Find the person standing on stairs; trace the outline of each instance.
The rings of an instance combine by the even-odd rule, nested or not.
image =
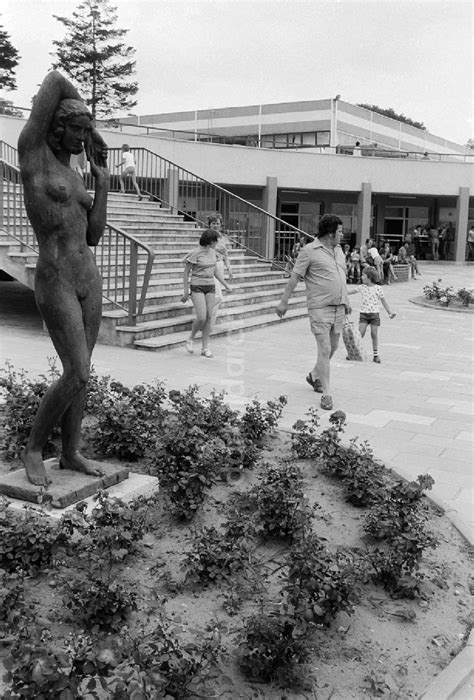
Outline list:
[[[306,244],[299,254],[292,272],[276,310],[277,315],[281,318],[287,313],[288,302],[299,281],[304,280],[306,285],[307,305],[311,328],[317,344],[317,361],[305,379],[316,392],[322,393],[320,407],[327,410],[332,410],[333,404],[330,392],[330,360],[337,348],[345,317],[351,310],[348,299],[346,281],[346,260],[340,244],[343,235],[341,218],[328,214],[322,217],[319,223],[317,238],[312,242]]]
[[[220,277],[224,277],[226,269],[228,274],[229,280],[233,278],[229,257],[223,233],[223,220],[221,214],[217,213],[208,217],[208,225],[210,229],[217,231],[219,237],[216,249],[217,258],[216,269]],[[222,287],[219,281],[219,279],[215,278],[215,302],[212,315],[211,328],[211,332],[215,325],[218,309],[223,301]]]
[[[141,193],[136,178],[136,165],[134,156],[128,144],[122,144],[122,161],[115,167],[119,168],[123,166],[120,178],[120,190],[122,194],[125,194],[126,188],[126,179],[129,175],[132,179],[132,184],[137,194],[139,202],[142,198]]]
[[[201,355],[207,358],[212,358],[213,354],[209,347],[209,341],[211,329],[212,315],[215,303],[215,279],[217,279],[228,292],[232,290],[216,267],[218,259],[216,249],[219,238],[218,232],[212,229],[207,229],[202,233],[199,243],[199,247],[187,254],[184,259],[185,267],[183,278],[184,293],[181,300],[184,304],[191,297],[196,316],[193,322],[190,336],[186,343],[186,351],[191,354],[194,352],[194,340],[197,333],[201,330],[202,334],[202,346]]]
[[[99,477],[103,473],[79,452],[81,425],[92,352],[98,335],[102,312],[102,281],[89,246],[97,246],[103,234],[106,223],[109,172],[107,168],[107,146],[93,127],[91,115],[80,95],[71,83],[57,71],[52,71],[44,79],[35,97],[29,117],[19,137],[18,150],[26,210],[38,242],[39,254],[35,272],[35,296],[37,305],[62,364],[64,372],[48,389],[39,406],[22,458],[29,481],[36,485],[46,486],[50,481],[43,460],[43,450],[54,426],[60,423],[62,447],[59,467]],[[87,191],[82,180],[70,166],[71,155],[80,155],[84,148],[96,186],[93,198]]]

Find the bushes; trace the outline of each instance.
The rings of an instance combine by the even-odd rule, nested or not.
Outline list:
[[[293,686],[298,685],[298,669],[308,660],[310,652],[307,638],[298,631],[295,622],[280,615],[275,615],[260,613],[248,618],[242,631],[239,646],[239,665],[243,672],[249,679],[262,682],[276,681],[285,686]]]
[[[372,579],[381,583],[389,590],[400,595],[412,596],[418,582],[413,576],[418,570],[423,553],[427,548],[436,546],[436,540],[425,528],[427,517],[425,507],[421,499],[425,490],[432,488],[433,480],[429,475],[419,476],[416,482],[395,481],[383,466],[374,459],[370,446],[366,442],[359,445],[352,439],[348,448],[340,443],[345,423],[345,413],[338,411],[330,416],[330,426],[319,435],[316,433],[317,417],[314,411],[310,411],[308,421],[298,421],[294,427],[295,434],[292,439],[292,449],[299,456],[316,458],[316,463],[322,472],[341,480],[348,501],[357,507],[370,507],[365,519],[364,529],[373,541],[384,542],[366,555],[366,563],[372,571]]]
[[[283,587],[284,599],[284,608],[287,614],[304,626],[307,623],[315,623],[324,624],[328,626],[341,609],[350,614],[353,610],[353,606],[349,598],[352,588],[348,575],[338,564],[337,558],[328,551],[314,533],[310,533],[293,544],[289,552],[285,565],[288,569],[285,583]]]
[[[0,568],[10,573],[19,572],[31,575],[50,566],[58,546],[61,535],[60,529],[57,524],[52,523],[50,518],[31,509],[27,509],[21,512],[0,519]]]
[[[49,375],[42,375],[37,379],[31,379],[25,370],[15,371],[12,365],[7,361],[3,374],[0,378],[0,387],[6,391],[6,398],[3,448],[5,460],[11,461],[19,459],[23,448],[27,441],[40,403],[52,381],[56,380],[59,374],[52,360],[49,359],[50,368]],[[57,455],[57,451],[54,441],[59,435],[59,430],[56,426],[48,439],[43,452],[43,459]]]
[[[469,307],[469,304],[474,303],[474,290],[470,289],[462,288],[455,292],[453,286],[441,287],[442,278],[438,280],[428,284],[423,287],[423,293],[427,299],[434,300],[445,306],[449,306],[452,302],[456,301],[460,303],[465,307]]]
[[[162,405],[166,395],[163,384],[158,381],[155,386],[145,384],[137,385],[131,390],[119,382],[111,382],[105,387],[93,381],[92,389],[94,398],[92,406],[98,421],[88,431],[88,436],[92,446],[99,454],[133,462],[143,458],[156,440],[165,414]]]
[[[253,490],[252,494],[255,502],[260,523],[259,532],[268,537],[287,537],[294,538],[306,532],[311,526],[311,520],[314,516],[314,508],[310,506],[303,492],[303,479],[300,469],[294,464],[285,464],[279,467],[269,466]]]
[[[127,505],[99,493],[95,509],[89,514],[80,503],[50,532],[27,512],[19,527],[17,516],[0,521],[7,572],[0,579],[5,589],[0,604],[19,610],[22,618],[36,631],[30,584],[20,571],[36,576],[34,585],[51,586],[46,606],[54,595],[58,617],[52,629],[60,628],[64,637],[50,644],[49,629],[36,636],[32,645],[22,635],[17,616],[0,615],[0,629],[16,636],[9,663],[10,697],[91,697],[184,697],[220,693],[224,682],[220,666],[225,657],[218,623],[198,633],[166,615],[166,606],[176,609],[184,599],[167,600],[179,589],[180,596],[191,588],[192,604],[205,610],[210,598],[199,600],[205,588],[220,586],[214,600],[233,618],[231,634],[239,633],[239,667],[249,679],[300,688],[308,681],[307,660],[342,610],[351,615],[362,585],[370,578],[382,583],[391,593],[409,595],[409,577],[416,576],[423,552],[435,542],[426,529],[422,495],[431,482],[426,476],[411,484],[395,481],[375,459],[368,443],[341,444],[346,418],[342,411],[331,414],[329,427],[319,433],[317,411],[310,411],[308,421],[298,421],[292,441],[293,453],[309,461],[301,465],[287,458],[277,461],[269,450],[266,462],[260,461],[258,474],[248,474],[249,488],[242,481],[233,490],[233,510],[225,501],[226,484],[214,490],[203,509],[209,488],[230,469],[244,470],[256,465],[266,436],[272,432],[285,402],[250,403],[244,418],[226,405],[220,393],[203,400],[194,386],[183,392],[170,392],[167,403],[160,387],[135,387],[132,391],[108,379],[96,379],[91,402],[100,426],[100,403],[114,396],[136,412],[151,439],[146,448],[146,467],[161,478],[160,507],[165,493],[171,508],[163,513],[161,530],[148,537],[150,516],[157,517],[156,500],[142,499]],[[338,482],[347,501],[359,508],[370,508],[365,519],[367,552],[360,548],[336,550],[320,536],[331,515],[316,519],[318,505],[304,493],[316,468]],[[171,538],[169,512],[187,522],[200,510],[196,528],[181,524]],[[173,589],[164,584],[183,568],[186,576]]]

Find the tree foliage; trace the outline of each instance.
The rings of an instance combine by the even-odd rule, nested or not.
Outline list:
[[[403,114],[400,114],[394,111],[393,108],[382,108],[376,105],[372,105],[363,103],[358,103],[358,106],[388,117],[407,124],[426,131],[427,127],[421,122],[415,121],[407,117]]]
[[[20,57],[17,51],[12,44],[9,36],[2,26],[0,24],[0,87],[8,90],[12,90],[16,89],[16,79],[14,73]]]
[[[128,30],[116,28],[117,8],[111,5],[109,0],[85,0],[78,5],[71,18],[54,15],[54,17],[66,27],[66,37],[61,41],[53,41],[56,51],[53,67],[65,72],[77,86],[89,106],[94,117],[107,117],[117,111],[129,110],[138,103],[134,98],[139,85],[131,79],[135,69],[134,48],[126,45],[123,40]]]

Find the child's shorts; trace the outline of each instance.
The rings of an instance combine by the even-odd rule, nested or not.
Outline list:
[[[359,318],[359,323],[365,323],[372,326],[379,326],[381,325],[379,313],[367,313],[361,312]]]

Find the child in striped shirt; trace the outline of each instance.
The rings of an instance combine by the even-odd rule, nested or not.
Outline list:
[[[359,321],[359,331],[363,338],[369,325],[370,325],[373,350],[373,361],[376,363],[382,363],[378,354],[378,328],[380,325],[379,302],[380,300],[390,319],[395,317],[397,313],[392,313],[386,300],[381,286],[376,284],[378,280],[378,272],[373,268],[366,266],[362,272],[362,285],[352,290],[348,291],[348,294],[360,293],[362,298]]]

